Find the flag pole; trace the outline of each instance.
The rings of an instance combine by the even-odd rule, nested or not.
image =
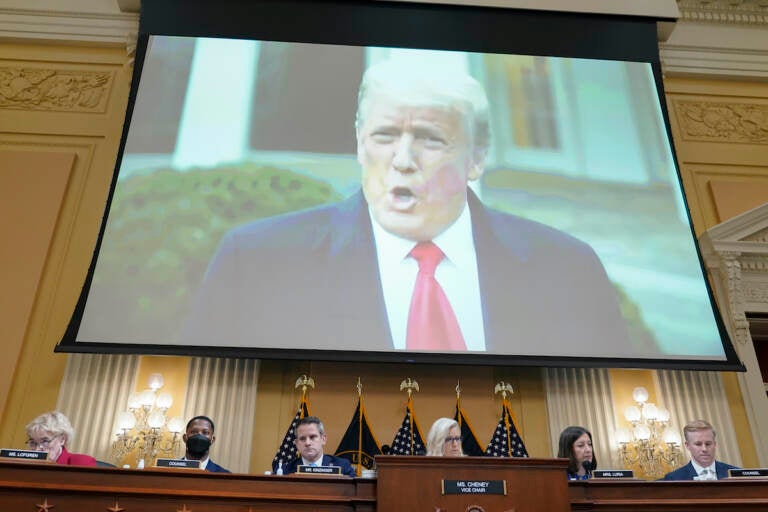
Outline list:
[[[502,415],[503,415],[507,441],[507,457],[512,457],[510,426],[510,416],[511,412],[507,397],[508,392],[511,396],[514,392],[514,388],[511,384],[503,381],[499,381],[494,388],[494,393],[501,393],[502,397],[502,406],[503,410]]]
[[[457,401],[457,417],[458,417],[457,421],[459,425],[459,426],[461,430],[462,422],[462,418],[460,400],[461,390],[460,385],[460,381],[457,380],[457,384],[455,388]]]
[[[401,382],[400,386],[400,390],[406,390],[408,394],[407,406],[409,421],[410,452],[410,455],[414,455],[414,435],[413,422],[412,397],[412,393],[415,391],[419,391],[419,387],[418,382],[408,377]]]
[[[362,389],[362,385],[360,377],[358,377],[357,385],[356,385],[358,393],[358,442],[357,453],[358,457],[357,468],[357,475],[360,476],[362,469],[362,448],[363,426],[363,408]]]
[[[314,379],[310,376],[303,374],[296,379],[295,387],[296,389],[301,388],[301,393],[300,408],[302,410],[301,417],[302,419],[304,416],[303,412],[304,408],[301,405],[306,402],[307,389],[310,387],[314,389],[315,385]]]

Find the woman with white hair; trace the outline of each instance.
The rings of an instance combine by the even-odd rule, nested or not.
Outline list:
[[[65,445],[74,439],[74,429],[66,416],[58,411],[52,411],[40,415],[25,426],[28,438],[26,444],[31,450],[43,451],[48,454],[48,459],[63,465],[97,466],[96,459],[88,455],[67,452]]]
[[[453,419],[443,417],[436,420],[430,429],[427,439],[427,456],[463,456],[461,430],[459,424]]]

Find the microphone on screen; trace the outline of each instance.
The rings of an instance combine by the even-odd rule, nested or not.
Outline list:
[[[585,470],[588,477],[591,477],[592,473],[593,469],[594,470],[596,465],[595,465],[594,461],[590,460],[585,460],[583,461],[582,462],[582,466]]]

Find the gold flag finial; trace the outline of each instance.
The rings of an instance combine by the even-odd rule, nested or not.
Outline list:
[[[419,386],[417,381],[413,380],[410,377],[403,380],[400,384],[400,390],[407,390],[408,395],[409,399],[411,398],[413,391],[419,391]]]
[[[460,397],[461,392],[460,381],[457,381],[457,384],[455,388],[457,399],[461,398]]]
[[[510,395],[514,394],[513,386],[509,383],[501,381],[495,385],[494,392],[495,394],[500,393],[502,394],[502,400],[506,400],[508,392]]]
[[[361,396],[362,392],[362,385],[360,377],[358,377],[356,387],[358,394],[359,398]]]
[[[296,389],[301,388],[302,394],[302,398],[306,394],[307,388],[312,387],[314,390],[315,384],[314,379],[306,375],[302,375],[296,380],[295,387]]]

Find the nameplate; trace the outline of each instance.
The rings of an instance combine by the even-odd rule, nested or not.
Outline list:
[[[506,480],[442,480],[442,495],[457,495],[469,494],[476,495],[480,494],[495,495],[507,495]]]
[[[337,475],[341,475],[341,467],[337,466],[319,466],[299,465],[297,469],[297,473],[310,474]]]
[[[157,467],[169,468],[192,469],[200,469],[200,461],[196,460],[183,460],[177,459],[157,458],[155,465]]]
[[[43,451],[28,450],[6,449],[0,449],[0,457],[7,458],[26,460],[32,460],[36,461],[47,460],[48,453]]]
[[[594,470],[592,474],[593,478],[606,478],[615,479],[630,478],[634,478],[633,470]]]
[[[751,468],[749,469],[729,469],[729,477],[736,478],[763,478],[768,477],[768,468]]]

